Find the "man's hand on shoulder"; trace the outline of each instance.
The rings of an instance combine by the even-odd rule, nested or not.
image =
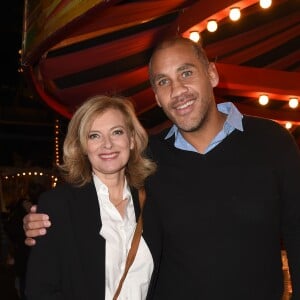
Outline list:
[[[28,246],[34,246],[36,242],[35,237],[41,236],[46,234],[47,232],[47,228],[51,226],[51,223],[49,219],[49,216],[45,214],[36,213],[37,207],[36,205],[33,205],[30,210],[30,211],[23,219],[23,228],[26,236],[25,243]]]

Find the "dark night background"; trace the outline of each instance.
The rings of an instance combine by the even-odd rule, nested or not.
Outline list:
[[[51,168],[53,164],[54,154],[54,123],[56,118],[62,119],[39,99],[33,93],[28,87],[24,78],[23,74],[18,72],[20,65],[20,56],[19,51],[22,45],[22,33],[23,11],[24,2],[19,0],[11,0],[6,2],[5,9],[1,9],[0,28],[1,28],[2,44],[0,48],[1,58],[0,109],[0,167],[11,167],[24,168],[38,166],[44,168]],[[67,119],[60,120],[65,124]]]

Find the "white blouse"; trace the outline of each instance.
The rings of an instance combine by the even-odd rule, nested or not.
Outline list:
[[[106,288],[105,295],[105,300],[112,300],[114,294],[118,286],[120,278],[123,274],[127,255],[130,248],[136,224],[136,220],[133,202],[130,190],[127,182],[125,182],[123,194],[123,199],[128,199],[126,210],[123,218],[109,199],[108,189],[95,174],[93,176],[94,182],[96,187],[100,210],[102,225],[100,235],[106,240],[105,275],[106,280],[105,287]],[[153,260],[149,249],[142,236],[134,262],[130,268],[125,280],[120,294],[117,300],[141,300],[146,299],[148,288],[153,270]]]

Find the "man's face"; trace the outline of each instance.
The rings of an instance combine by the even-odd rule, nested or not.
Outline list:
[[[213,93],[213,89],[218,83],[218,74],[213,64],[205,65],[197,56],[194,50],[190,45],[177,43],[158,50],[151,59],[151,68],[154,85],[154,91],[157,103],[161,106],[168,118],[179,127],[181,131],[192,132],[200,128],[209,117],[210,109],[215,105]]]

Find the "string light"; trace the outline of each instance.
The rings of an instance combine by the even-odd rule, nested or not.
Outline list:
[[[292,97],[291,99],[290,97],[289,103],[289,107],[295,109],[293,108],[297,108],[299,104],[299,102],[297,98]]]
[[[210,32],[215,32],[217,30],[218,26],[217,21],[215,20],[209,20],[207,24],[207,30]]]
[[[272,4],[272,0],[260,0],[259,3],[261,8],[265,9],[269,8]]]
[[[286,122],[285,125],[286,130],[287,129],[291,129],[293,125],[292,124],[291,122]]]
[[[34,174],[36,176],[49,176],[49,174],[48,173],[33,171],[23,171],[25,172],[8,175],[6,174],[7,175],[2,175],[3,178],[7,180],[10,179],[12,179],[16,177],[22,177],[20,176],[25,177],[30,176],[30,177]]]
[[[190,32],[189,38],[193,41],[197,43],[200,39],[200,33],[197,31],[194,31]]]
[[[58,166],[60,163],[59,146],[59,137],[60,127],[60,123],[58,119],[55,120],[54,133],[54,156],[55,164]]]
[[[54,187],[57,185],[58,179],[57,177],[52,174],[47,172],[37,171],[23,171],[22,173],[10,174],[1,174],[2,181],[3,180],[10,182],[12,180],[22,180],[23,178],[26,180],[27,180],[33,175],[41,177],[49,177],[51,180],[51,186]]]
[[[240,19],[241,15],[241,13],[240,8],[236,7],[234,7],[230,9],[229,17],[232,21],[236,21]]]
[[[269,97],[267,95],[263,94],[264,95],[260,95],[259,98],[259,104],[262,105],[267,105],[269,101]]]

